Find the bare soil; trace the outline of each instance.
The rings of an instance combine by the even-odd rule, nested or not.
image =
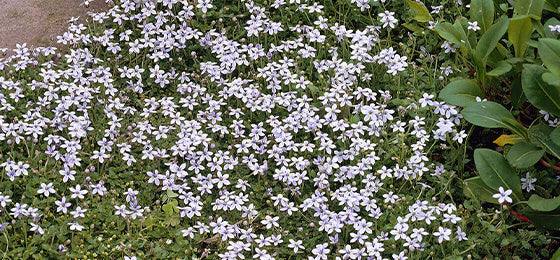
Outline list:
[[[27,47],[50,46],[59,46],[56,42],[56,36],[63,34],[68,28],[68,20],[73,17],[80,17],[80,22],[85,24],[86,20],[91,22],[91,17],[86,13],[96,11],[101,11],[107,8],[104,0],[94,0],[88,7],[82,6],[83,0],[0,0],[0,48],[8,48],[13,49],[19,43],[27,43]]]

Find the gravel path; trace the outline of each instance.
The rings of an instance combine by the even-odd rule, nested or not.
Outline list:
[[[72,17],[80,17],[82,23],[84,23],[86,18],[91,19],[87,14],[88,11],[99,10],[106,8],[104,0],[95,0],[90,4],[88,9],[82,5],[83,0],[0,0],[0,48],[15,48],[17,43],[27,43],[27,47],[47,46],[56,43],[56,36],[61,34],[66,31],[68,24],[68,20]]]

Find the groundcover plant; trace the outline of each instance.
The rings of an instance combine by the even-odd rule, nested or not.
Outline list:
[[[480,230],[490,227],[502,234],[503,215],[499,210],[487,212],[461,200],[457,170],[462,173],[468,130],[462,130],[462,117],[457,108],[435,99],[435,92],[453,71],[449,58],[455,47],[435,36],[415,37],[400,25],[413,19],[406,1],[315,1],[293,0],[254,1],[116,0],[106,12],[91,13],[91,22],[84,26],[72,18],[68,31],[56,39],[68,48],[18,46],[0,61],[0,234],[0,249],[5,259],[95,258],[153,259],[157,258],[210,259],[377,259],[470,258],[484,243]],[[461,2],[442,3],[458,12],[466,10]],[[431,7],[433,15],[445,16],[443,4]],[[507,190],[498,197],[507,202]],[[486,249],[481,254],[500,254]]]

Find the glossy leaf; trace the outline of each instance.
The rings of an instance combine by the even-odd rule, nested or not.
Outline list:
[[[560,89],[543,81],[542,76],[544,72],[544,68],[541,66],[530,64],[526,64],[523,66],[522,79],[522,84],[523,90],[527,98],[534,106],[557,116],[560,116]]]
[[[494,20],[494,4],[492,0],[472,0],[470,4],[470,9],[469,11],[471,19],[478,22],[478,24],[481,28],[482,32],[483,33],[491,27]]]
[[[508,161],[513,167],[518,168],[527,168],[532,166],[539,161],[541,157],[545,154],[545,150],[540,148],[533,144],[525,142],[519,142],[511,147],[506,157]]]
[[[468,79],[460,79],[451,82],[441,91],[439,97],[443,100],[453,105],[460,106],[467,106],[475,102],[476,102],[476,97],[483,97],[484,95],[480,89],[476,81]]]
[[[515,57],[523,57],[528,46],[527,43],[530,39],[531,35],[533,32],[533,27],[531,19],[527,14],[522,16],[515,16],[510,19],[508,30],[508,37],[509,41],[513,43],[515,53]]]
[[[560,196],[550,199],[546,199],[539,196],[535,194],[534,194],[529,198],[528,203],[528,204],[533,210],[546,212],[548,211],[552,211],[560,207]]]
[[[553,73],[560,76],[560,40],[545,38],[541,38],[538,42],[538,52],[540,57],[547,68]]]
[[[487,186],[497,191],[501,187],[512,190],[513,192],[511,197],[515,201],[523,201],[523,196],[521,190],[521,185],[520,178],[512,167],[508,164],[503,155],[490,149],[483,148],[481,149],[475,149],[474,156],[475,164],[481,178]]]
[[[509,25],[509,19],[501,19],[491,26],[482,36],[478,42],[476,48],[475,55],[481,60],[485,61],[489,54],[494,50],[496,46],[507,30]]]
[[[433,19],[430,14],[430,13],[426,7],[422,4],[415,1],[409,0],[407,0],[407,3],[414,13],[414,15],[413,19],[419,22],[424,22],[433,21]]]
[[[470,178],[465,180],[463,188],[464,195],[468,197],[475,198],[482,201],[491,203],[500,204],[496,198],[493,198],[493,194],[497,193],[497,191],[487,186],[481,178],[480,175],[476,177]]]

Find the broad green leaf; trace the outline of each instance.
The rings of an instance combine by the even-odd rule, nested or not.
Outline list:
[[[528,138],[527,133],[527,131],[518,121],[510,119],[511,118],[503,118],[502,120],[505,125],[506,125],[506,128],[510,130],[516,134],[526,139]]]
[[[511,91],[510,95],[511,101],[512,104],[514,108],[520,108],[527,100],[526,96],[524,95],[521,81],[521,77],[516,76],[518,77],[515,77],[510,87]]]
[[[523,201],[523,196],[521,190],[521,185],[520,178],[512,167],[508,164],[503,155],[495,151],[484,148],[474,150],[474,156],[475,164],[481,178],[486,185],[492,189],[497,190],[501,187],[512,190],[512,199],[515,201]]]
[[[551,260],[560,260],[560,248],[558,248],[551,258]]]
[[[560,145],[556,144],[552,139],[551,136],[553,132],[553,128],[543,124],[534,125],[529,128],[528,135],[531,142],[538,145],[557,158],[560,159]]]
[[[544,72],[542,75],[542,80],[547,83],[554,86],[559,87],[560,87],[560,76],[550,72]]]
[[[492,203],[499,204],[498,200],[492,197],[497,191],[487,186],[481,178],[480,175],[476,177],[470,178],[464,181],[463,191],[465,196],[473,198],[486,202]]]
[[[424,22],[433,21],[433,19],[430,14],[430,13],[426,7],[422,4],[415,1],[409,0],[406,1],[414,13],[414,19],[419,22]]]
[[[560,210],[558,210],[547,212],[536,211],[530,208],[531,207],[527,207],[519,212],[528,218],[535,226],[540,227],[547,229],[554,230],[560,230]]]
[[[499,76],[504,74],[508,72],[512,69],[512,65],[511,64],[507,62],[502,60],[497,63],[495,68],[494,68],[486,74],[489,76]]]
[[[470,11],[469,11],[471,19],[478,22],[478,24],[481,28],[482,33],[483,33],[490,28],[494,20],[494,4],[492,0],[472,0],[470,4]]]
[[[438,23],[435,27],[435,29],[441,37],[450,42],[459,45],[464,45],[461,41],[461,34],[452,24],[448,22],[444,22],[442,23]]]
[[[506,134],[502,135],[492,142],[502,147],[507,144],[512,144],[512,145],[524,140],[523,138],[518,135],[515,134],[511,135],[504,135]]]
[[[511,128],[508,124],[504,123],[502,119],[506,118],[508,119],[515,120],[513,116],[506,108],[499,104],[494,102],[488,101],[483,102],[479,102],[473,103],[467,107],[461,112],[466,120],[471,123],[475,125],[480,126],[487,128]]]
[[[485,62],[485,61],[489,54],[493,51],[500,40],[507,30],[509,25],[509,19],[501,19],[494,24],[483,34],[478,43],[476,47],[475,55],[480,59]]]
[[[506,156],[508,161],[513,167],[518,168],[527,168],[532,166],[539,161],[541,157],[545,154],[545,150],[540,148],[533,144],[525,142],[519,142],[511,147],[509,151]]]
[[[530,38],[533,31],[533,27],[531,19],[527,14],[522,16],[515,16],[510,19],[508,30],[508,37],[509,41],[513,44],[516,57],[523,57],[528,46],[527,43]]]
[[[560,146],[560,127],[558,127],[554,129],[549,136],[554,144],[555,144]]]
[[[411,31],[416,33],[420,33],[424,31],[424,28],[421,27],[415,23],[414,24],[408,23],[404,23],[403,26]]]
[[[473,41],[469,40],[465,31],[465,27],[467,26],[468,20],[464,17],[459,18],[461,19],[456,19],[455,23],[453,25],[455,29],[459,32],[461,42],[460,46],[465,47],[468,45],[468,49],[472,49],[472,48],[476,42],[476,37],[472,37]],[[471,35],[474,36],[474,35],[475,34]]]
[[[538,42],[538,52],[540,57],[547,68],[553,73],[560,76],[560,40],[545,38],[541,38]]]
[[[534,106],[557,116],[560,116],[560,89],[543,81],[542,76],[544,72],[544,68],[541,66],[530,64],[526,64],[523,66],[522,77],[522,84],[523,90],[527,98]]]
[[[515,3],[514,10],[514,14],[519,15],[528,15],[537,20],[541,20],[540,19],[545,1],[546,0],[516,0]]]
[[[480,89],[476,81],[469,79],[462,79],[453,81],[446,86],[440,93],[439,97],[443,100],[453,105],[460,106],[467,106],[472,103],[476,102],[476,97],[483,97],[484,95]]]
[[[539,196],[535,194],[534,194],[529,198],[528,203],[528,205],[534,210],[539,211],[543,211],[545,212],[552,211],[560,207],[560,196],[550,199],[546,199]]]

